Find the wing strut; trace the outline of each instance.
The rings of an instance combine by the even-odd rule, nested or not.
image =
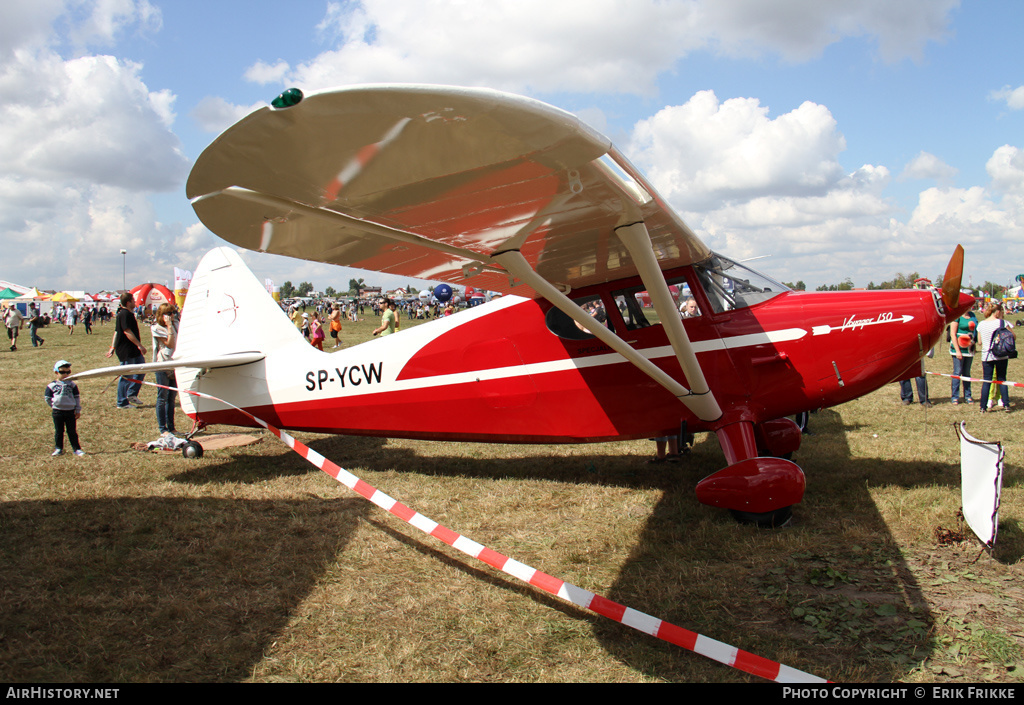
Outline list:
[[[680,315],[655,255],[649,234],[643,220],[617,227],[615,232],[628,250],[646,288],[683,372],[691,387],[691,396],[685,401],[692,412],[704,421],[712,421],[721,417],[722,412],[707,383],[682,322]]]
[[[585,312],[557,288],[534,271],[518,250],[508,250],[491,256],[508,272],[529,286],[585,329],[620,354],[685,404],[695,414],[703,420],[715,420],[721,416],[721,412],[713,396],[706,391],[697,395],[686,388],[594,318]],[[667,294],[668,289],[661,280]],[[700,382],[704,381],[701,373]]]

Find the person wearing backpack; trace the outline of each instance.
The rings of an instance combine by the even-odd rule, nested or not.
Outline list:
[[[1003,305],[998,302],[992,302],[983,309],[987,317],[977,325],[978,339],[981,345],[981,353],[983,368],[983,381],[980,402],[980,409],[983,414],[988,411],[989,394],[994,372],[996,382],[1006,382],[1008,359],[1016,356],[1016,352],[1003,349],[996,338],[1005,337],[1004,330],[1012,335],[1012,325],[1004,320]],[[1005,411],[1010,411],[1009,392],[1006,384],[999,384],[1002,406]]]

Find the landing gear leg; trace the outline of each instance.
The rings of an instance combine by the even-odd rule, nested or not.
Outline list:
[[[201,420],[195,419],[197,420],[193,420],[193,426],[190,432],[184,436],[185,440],[191,440],[193,436],[200,432],[204,430],[207,426],[206,422]]]

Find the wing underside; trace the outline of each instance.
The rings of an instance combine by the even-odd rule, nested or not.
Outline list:
[[[575,288],[637,274],[632,258],[615,233],[615,228],[642,217],[661,267],[677,266],[704,259],[711,253],[610,143],[570,114],[531,99],[480,89],[404,86],[367,86],[311,95],[289,109],[259,109],[223,134],[197,160],[186,189],[203,224],[231,243],[249,249],[425,279],[462,283],[470,276],[474,286],[509,293],[512,278],[491,256],[509,250],[519,250],[539,276],[561,287]]]

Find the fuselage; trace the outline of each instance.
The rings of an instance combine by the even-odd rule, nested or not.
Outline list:
[[[563,317],[545,301],[508,296],[449,317],[334,353],[317,351],[299,335],[268,353],[264,361],[243,367],[210,371],[194,388],[229,400],[274,425],[289,429],[357,435],[519,443],[584,442],[644,438],[677,432],[683,420],[691,431],[713,430],[738,421],[760,422],[849,401],[906,375],[940,338],[945,318],[932,291],[779,292],[751,305],[727,307],[709,296],[692,266],[666,273],[666,278],[685,279],[700,313],[682,321],[709,385],[724,412],[722,418],[704,422],[638,368]],[[687,383],[662,327],[634,296],[641,283],[638,279],[612,282],[572,292],[573,299],[602,312],[605,324],[668,374]],[[252,424],[235,410],[199,407],[200,418],[208,423]]]

